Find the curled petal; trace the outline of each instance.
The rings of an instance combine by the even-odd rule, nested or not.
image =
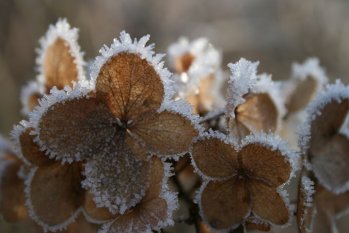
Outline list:
[[[276,106],[271,98],[268,94],[263,93],[259,94],[249,94],[244,97],[246,101],[242,104],[237,107],[235,111],[236,116],[234,117],[237,119],[229,119],[229,125],[232,133],[240,138],[242,138],[247,135],[251,132],[258,131],[268,132],[269,131],[275,131],[277,126],[278,112]]]
[[[77,163],[62,165],[59,163],[55,163],[49,166],[34,168],[26,183],[27,205],[31,216],[37,223],[45,229],[53,231],[65,228],[67,226],[72,222],[80,211],[80,207],[82,204],[84,195],[84,191],[81,187],[81,164]]]
[[[267,183],[271,186],[276,188],[277,187],[284,183],[289,179],[292,168],[291,165],[279,150],[275,150],[267,148],[261,144],[256,143],[252,143],[245,146],[240,151],[243,167],[247,170],[249,174],[253,179],[262,180]]]
[[[258,181],[254,181],[250,180],[248,186],[250,192],[252,203],[252,211],[259,217],[263,219],[271,222],[278,225],[282,225],[286,224],[289,220],[289,211],[284,200],[280,195],[275,189],[275,187],[271,187]]]
[[[201,195],[200,205],[204,220],[213,228],[220,230],[230,229],[238,227],[242,222],[250,213],[250,201],[249,196],[244,186],[243,182],[237,179],[230,179],[223,182],[209,182],[202,192]]]
[[[110,143],[116,132],[115,127],[112,127],[114,119],[108,108],[103,104],[94,98],[82,98],[78,99],[73,99],[52,105],[40,120],[38,128],[38,134],[39,142],[43,148],[49,151],[51,155],[57,158],[70,161],[84,159],[95,155]]]
[[[130,129],[131,133],[131,136],[134,135],[135,139],[138,139],[145,144],[144,145],[147,150],[159,155],[166,155],[181,154],[187,152],[192,141],[192,140],[198,133],[193,125],[191,121],[177,113],[173,113],[168,111],[165,111],[160,113],[149,114],[149,116],[145,116],[142,120],[138,121],[137,124]]]
[[[237,157],[238,153],[231,145],[224,142],[217,138],[211,138],[209,139],[199,140],[193,144],[191,152],[193,161],[200,172],[206,176],[216,178],[221,178],[228,177],[236,173],[239,166]]]
[[[143,59],[137,54],[123,52],[109,59],[101,68],[98,75],[96,83],[97,97],[104,99],[114,115],[122,121],[135,121],[138,117],[143,115],[144,113],[157,110],[160,106],[164,97],[164,88],[160,77],[155,70],[153,66]]]

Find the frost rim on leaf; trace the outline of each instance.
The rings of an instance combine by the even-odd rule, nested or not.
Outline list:
[[[23,115],[27,115],[32,111],[29,109],[28,102],[29,98],[34,94],[37,93],[41,94],[44,93],[44,89],[42,85],[41,85],[36,81],[31,81],[25,85],[21,90],[20,98],[22,106],[21,112]]]
[[[132,40],[129,34],[124,31],[121,31],[119,40],[116,37],[110,47],[104,45],[100,50],[100,55],[96,57],[94,63],[92,64],[90,78],[91,78],[93,89],[96,84],[97,78],[102,67],[110,58],[115,56],[120,53],[125,52],[136,54],[147,61],[154,69],[159,76],[163,84],[165,93],[162,103],[166,102],[171,100],[174,94],[173,83],[170,79],[171,73],[164,67],[164,63],[162,60],[165,54],[155,54],[154,50],[154,44],[146,45],[149,40],[150,36],[148,35],[144,36],[138,40],[136,39]]]
[[[82,207],[78,208],[67,220],[59,224],[53,225],[49,225],[40,219],[36,214],[33,205],[31,201],[31,196],[30,191],[31,193],[31,188],[30,186],[35,174],[38,169],[38,167],[32,167],[24,183],[25,185],[24,193],[25,195],[25,204],[27,208],[29,216],[30,216],[32,220],[34,220],[37,224],[43,228],[44,232],[49,232],[47,231],[55,232],[59,231],[66,230],[70,224],[74,222],[82,211],[83,209]]]
[[[59,19],[55,25],[50,25],[49,28],[44,37],[39,40],[40,48],[37,49],[38,56],[36,60],[38,73],[37,82],[43,85],[45,81],[43,64],[45,59],[45,53],[48,48],[54,43],[56,39],[61,38],[67,43],[70,49],[70,53],[73,58],[76,65],[77,70],[78,74],[78,80],[85,80],[84,68],[85,64],[83,58],[83,54],[80,50],[80,47],[78,43],[78,28],[72,28],[69,24],[66,19]]]
[[[29,127],[29,122],[22,120],[17,126],[16,124],[10,134],[11,135],[11,139],[14,149],[15,155],[26,165],[31,166],[31,164],[23,155],[21,147],[20,137]]]

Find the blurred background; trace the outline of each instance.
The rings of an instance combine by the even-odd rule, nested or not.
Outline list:
[[[321,65],[325,67],[331,79],[341,78],[347,84],[349,80],[349,42],[349,1],[343,0],[262,0],[189,0],[166,1],[162,0],[40,0],[0,0],[0,133],[7,136],[13,125],[23,118],[20,114],[20,105],[19,96],[21,87],[29,81],[35,78],[35,50],[38,46],[38,39],[43,36],[49,24],[54,23],[61,17],[66,17],[71,25],[80,29],[80,44],[85,54],[85,60],[93,59],[102,45],[111,43],[113,38],[119,35],[120,30],[125,30],[133,36],[139,37],[146,34],[151,34],[151,41],[156,43],[156,52],[166,52],[168,45],[175,41],[182,35],[192,39],[199,37],[207,37],[213,45],[223,51],[224,63],[233,62],[243,57],[253,60],[260,60],[260,71],[271,73],[274,79],[285,79],[289,77],[292,62],[303,62],[308,56],[316,56],[320,58]],[[2,226],[0,232],[21,232],[17,228]]]

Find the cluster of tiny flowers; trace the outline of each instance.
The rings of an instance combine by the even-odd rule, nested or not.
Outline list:
[[[259,61],[249,61],[243,58],[224,67],[222,63],[222,53],[204,37],[191,41],[183,37],[168,47],[168,70],[163,59],[165,55],[154,53],[154,44],[148,44],[150,36],[134,39],[125,31],[108,46],[104,45],[92,63],[86,65],[78,41],[78,29],[72,28],[64,18],[50,27],[40,42],[37,59],[37,77],[22,89],[21,96],[23,119],[11,132],[11,142],[0,136],[0,213],[7,222],[20,222],[40,232],[90,233],[134,233],[169,232],[191,232],[194,226],[197,233],[261,231],[311,233],[342,232],[335,222],[349,211],[349,88],[338,80],[332,84],[316,58],[309,58],[302,64],[293,64],[289,80],[275,82],[270,75],[258,73]]]

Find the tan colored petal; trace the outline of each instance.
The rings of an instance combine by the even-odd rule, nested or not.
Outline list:
[[[250,192],[252,203],[252,211],[259,217],[263,219],[271,222],[278,225],[283,225],[287,223],[289,219],[289,211],[284,201],[280,195],[276,190],[275,187],[271,187],[258,181],[249,180],[248,183],[248,188]]]
[[[104,99],[114,115],[122,121],[133,121],[144,114],[144,113],[157,110],[160,106],[163,100],[164,94],[164,87],[159,75],[156,72],[153,66],[136,54],[123,52],[109,59],[107,63],[103,65],[97,78],[96,88],[98,97]]]
[[[313,229],[312,227],[314,233],[329,233],[333,232],[334,233],[336,231],[333,231],[333,226],[335,226],[335,221],[334,217],[330,215],[322,209],[317,209],[316,216],[315,214],[314,220]],[[338,232],[337,230],[336,232]]]
[[[150,115],[145,117],[141,120],[137,122],[137,124],[130,128],[131,136],[145,143],[146,150],[161,155],[167,155],[178,154],[187,152],[191,143],[193,138],[198,135],[198,133],[190,121],[184,117],[179,114],[174,113],[166,111]]]
[[[21,134],[19,138],[20,142],[21,150],[23,157],[29,162],[34,165],[40,166],[47,165],[54,162],[54,161],[49,159],[39,148],[37,144],[32,140],[34,140],[34,136],[30,135],[30,133],[31,129],[29,128]]]
[[[77,212],[82,204],[84,195],[84,191],[81,187],[81,166],[79,163],[75,163],[63,165],[59,163],[55,163],[55,164],[38,168],[29,183],[27,189],[29,193],[29,201],[33,212],[42,223],[49,226],[53,226],[61,224],[65,222]]]
[[[311,159],[311,161],[315,175],[319,180],[319,182],[327,188],[333,191],[338,192],[342,192],[348,189],[349,181],[349,139],[342,135],[338,134],[331,138],[325,143],[323,144],[321,148]]]
[[[190,53],[186,53],[176,59],[175,62],[175,69],[177,73],[187,72],[189,69],[192,63],[195,59],[194,55],[193,55]]]
[[[216,229],[220,230],[237,227],[244,219],[249,214],[250,208],[250,199],[248,194],[245,188],[243,181],[236,179],[232,179],[222,182],[209,182],[201,194],[201,202],[200,204],[204,219],[205,219],[210,226]]]
[[[18,177],[18,173],[20,168],[23,164],[22,162],[17,159],[12,155],[8,155],[0,162],[5,166],[0,179],[0,212],[4,218],[8,222],[15,222],[23,219],[27,216],[27,212],[24,203],[25,203],[24,192],[24,181]]]
[[[105,105],[94,98],[83,98],[77,99],[68,100],[63,103],[58,103],[50,107],[45,115],[41,119],[39,126],[39,137],[45,148],[46,148],[53,154],[59,158],[76,159],[81,159],[95,155],[105,147],[107,147],[110,142],[115,136],[116,130],[114,119],[108,108]]]
[[[321,209],[327,213],[332,216],[336,216],[347,212],[349,208],[349,192],[347,192],[340,194],[336,194],[329,191],[324,188],[320,187],[319,187],[317,191],[316,200],[316,204],[319,210],[320,209]]]
[[[271,186],[276,188],[277,187],[284,183],[289,179],[291,171],[291,165],[281,153],[279,150],[273,150],[266,147],[260,144],[256,143],[245,145],[240,152],[242,161],[243,168],[250,174],[248,174],[252,179],[261,180]]]
[[[286,101],[286,107],[288,111],[288,113],[293,113],[298,111],[305,107],[313,98],[316,92],[317,87],[318,83],[317,82],[313,77],[309,76],[302,80],[298,80],[298,81],[295,88],[291,94]]]
[[[263,132],[275,131],[277,126],[278,111],[273,101],[269,95],[265,93],[259,94],[249,94],[244,97],[246,101],[242,104],[237,107],[235,111],[236,119],[230,119],[229,127],[232,133],[240,138],[241,138],[247,135],[252,131],[265,131]]]
[[[310,151],[315,157],[317,153],[322,150],[323,144],[330,138],[337,134],[345,119],[349,109],[349,100],[344,100],[339,103],[335,100],[333,100],[327,104],[321,109],[319,109],[322,115],[317,115],[315,119],[312,121],[311,126]]]
[[[212,89],[215,79],[216,78],[212,75],[208,76],[208,77],[201,79],[200,83],[197,90],[193,90],[193,92],[185,99],[187,100],[189,104],[191,104],[193,109],[193,113],[204,115],[213,108],[212,107],[212,106],[214,102],[214,97],[212,94]]]
[[[162,181],[164,177],[164,169],[161,160],[157,158],[153,158],[151,164],[152,162],[152,172],[150,178],[150,184],[145,196],[142,201],[138,205],[131,209],[123,215],[117,215],[113,223],[107,232],[133,233],[137,233],[144,232],[148,229],[153,229],[157,227],[160,223],[168,218],[167,214],[167,210],[168,206],[166,201],[160,197],[160,195],[162,188]]]
[[[245,229],[248,231],[256,231],[269,232],[271,230],[271,226],[270,224],[255,217],[252,217],[250,216],[245,223]]]
[[[114,215],[113,215],[109,212],[107,208],[101,208],[97,207],[94,200],[93,201],[93,196],[90,192],[86,192],[86,194],[84,202],[84,209],[87,215],[91,218],[95,220],[101,221],[110,220],[112,219]]]
[[[199,140],[193,144],[191,154],[192,152],[192,157],[198,169],[205,175],[210,177],[219,178],[229,177],[235,173],[239,166],[237,157],[238,153],[231,145],[227,144],[220,140],[216,138],[211,138],[209,139]]]
[[[59,89],[63,89],[67,85],[72,85],[72,81],[78,81],[78,72],[77,67],[75,63],[75,58],[71,55],[69,45],[61,38],[57,38],[55,42],[47,48],[45,52],[44,59],[43,67],[44,71],[44,78],[45,78],[44,82],[47,90],[50,90],[54,85]]]

